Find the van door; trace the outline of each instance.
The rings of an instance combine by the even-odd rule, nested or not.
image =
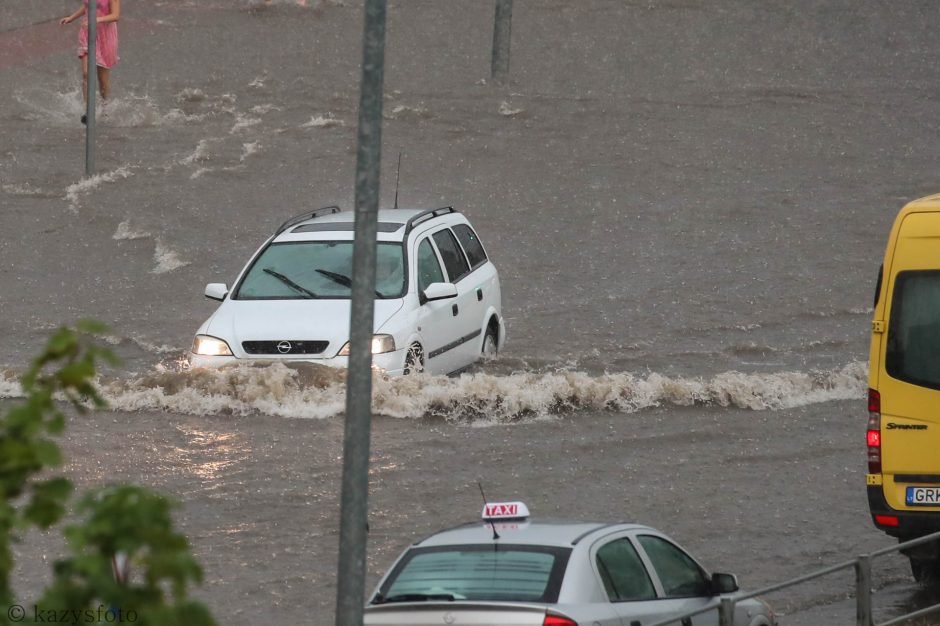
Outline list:
[[[881,398],[881,434],[883,487],[885,498],[890,507],[899,510],[940,511],[940,419],[940,213],[910,213],[902,221],[890,267],[884,269],[888,277],[886,309],[889,313],[885,340],[882,345],[878,386]]]

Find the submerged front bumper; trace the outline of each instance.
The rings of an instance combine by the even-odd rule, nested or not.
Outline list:
[[[218,368],[242,364],[269,364],[278,362],[287,364],[300,363],[308,363],[330,367],[343,368],[348,367],[348,356],[337,356],[329,358],[279,358],[275,357],[257,358],[241,358],[233,356],[211,356],[199,355],[188,352],[190,368]],[[400,376],[403,372],[407,349],[403,348],[391,352],[376,354],[372,357],[373,368],[388,376]]]

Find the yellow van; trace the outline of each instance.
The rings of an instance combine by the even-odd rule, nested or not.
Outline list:
[[[875,526],[902,541],[940,530],[940,198],[940,194],[912,201],[900,211],[891,230],[883,264],[877,279],[870,351],[867,491],[871,513]],[[908,553],[913,574],[918,581],[940,579],[940,547],[934,542]]]

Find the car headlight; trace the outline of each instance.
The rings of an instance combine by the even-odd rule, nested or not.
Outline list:
[[[394,351],[396,349],[394,339],[392,335],[384,334],[373,335],[371,347],[372,347],[372,355],[385,353]],[[337,356],[349,356],[349,341],[341,349]]]
[[[194,340],[192,350],[193,354],[208,356],[232,356],[233,354],[227,343],[220,339],[205,335],[197,335]]]

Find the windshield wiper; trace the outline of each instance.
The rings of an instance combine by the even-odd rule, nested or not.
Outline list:
[[[439,600],[452,601],[456,599],[454,595],[449,593],[432,593],[428,594],[416,593],[408,593],[404,594],[398,594],[387,597],[379,597],[374,600],[374,604],[401,602],[409,602]]]
[[[317,298],[318,296],[313,292],[298,284],[286,276],[270,268],[263,268],[264,272],[276,278],[291,288],[309,298]]]
[[[345,275],[327,270],[321,269],[315,269],[316,272],[329,278],[335,282],[347,287],[351,288],[352,284],[351,278]]]
[[[337,283],[352,289],[352,282],[351,278],[345,275],[327,270],[321,269],[315,269],[314,271],[323,275]],[[379,297],[384,297],[377,289],[374,294]]]

